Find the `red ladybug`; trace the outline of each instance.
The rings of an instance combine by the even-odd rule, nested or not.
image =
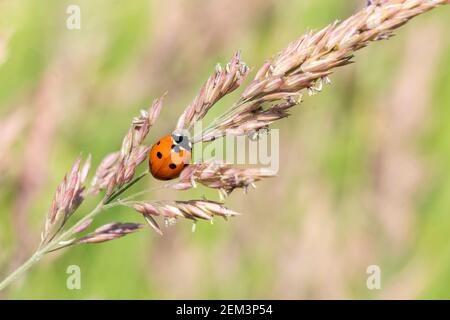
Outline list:
[[[153,145],[149,155],[149,166],[151,174],[157,179],[162,180],[170,180],[178,177],[183,169],[188,165],[191,158],[192,143],[188,137],[184,135],[174,133],[174,134],[163,137],[157,143]]]

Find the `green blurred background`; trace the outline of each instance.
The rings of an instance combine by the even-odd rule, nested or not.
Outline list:
[[[372,44],[357,54],[355,64],[339,70],[332,78],[333,84],[295,108],[291,117],[276,124],[280,131],[281,167],[277,178],[258,183],[258,188],[245,195],[238,190],[227,201],[227,206],[245,214],[228,222],[199,223],[194,234],[188,221],[182,221],[167,229],[163,238],[148,230],[106,244],[76,247],[47,257],[0,295],[4,299],[44,298],[60,299],[247,298],[370,298],[450,298],[450,111],[450,39],[448,35],[449,7],[441,7],[415,19],[401,29],[393,39]],[[0,202],[0,273],[2,277],[31,253],[39,241],[39,234],[56,186],[78,155],[92,153],[94,166],[98,164],[106,153],[118,149],[132,117],[165,91],[169,92],[161,117],[152,131],[149,142],[170,131],[185,106],[190,102],[217,62],[226,63],[236,49],[242,49],[243,60],[254,68],[309,29],[317,29],[336,19],[343,19],[363,6],[366,1],[310,0],[210,0],[127,1],[123,0],[21,1],[0,0]],[[186,192],[154,192],[152,198],[184,199],[197,198],[205,194],[215,199],[216,193],[202,188]],[[367,266],[377,264],[382,270],[381,290],[367,290]],[[81,7],[81,30],[66,29],[67,7],[73,3]],[[68,290],[66,268],[71,265],[81,266],[82,290]],[[129,210],[117,209],[102,216],[99,222],[140,220]],[[149,178],[136,188],[145,188],[159,183]],[[87,201],[77,214],[82,216],[95,202]],[[229,99],[216,107],[223,110],[234,100]]]

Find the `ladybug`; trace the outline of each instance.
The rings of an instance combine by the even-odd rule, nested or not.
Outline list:
[[[173,133],[172,135],[168,135],[160,139],[151,149],[149,156],[149,165],[150,171],[153,177],[159,180],[170,180],[178,177],[183,169],[188,165],[191,158],[192,143],[189,138],[185,135]]]

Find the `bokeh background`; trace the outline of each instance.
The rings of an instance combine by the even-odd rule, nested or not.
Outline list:
[[[282,165],[277,178],[258,183],[258,188],[245,195],[237,191],[227,201],[227,206],[245,214],[228,222],[199,223],[194,234],[188,221],[182,221],[167,229],[163,238],[148,230],[106,244],[76,247],[47,257],[0,295],[7,299],[41,298],[46,299],[261,298],[288,299],[309,298],[368,299],[411,298],[450,298],[450,68],[449,7],[442,7],[415,19],[398,31],[392,40],[375,43],[358,53],[354,64],[339,70],[332,77],[333,84],[295,108],[291,117],[276,124],[280,129]],[[2,277],[31,253],[39,241],[39,234],[56,186],[77,156],[92,153],[94,166],[98,164],[105,154],[118,148],[133,116],[165,91],[169,92],[161,117],[151,133],[149,142],[170,131],[184,108],[192,99],[217,62],[226,63],[236,49],[241,49],[244,61],[254,68],[309,29],[317,29],[336,19],[344,19],[367,1],[299,0],[186,0],[130,1],[120,0],[22,1],[0,0],[0,273]],[[186,192],[154,192],[150,198],[190,199],[205,195],[217,199],[217,193],[202,188]],[[370,291],[366,288],[367,266],[377,264],[382,270],[382,289]],[[71,3],[81,7],[81,30],[67,30],[66,9]],[[102,216],[98,222],[140,220],[136,213],[118,208]],[[82,290],[68,290],[66,269],[71,264],[81,266]],[[148,178],[135,188],[147,188],[160,183]],[[85,214],[94,201],[88,201],[76,214]],[[238,94],[215,107],[224,110]]]

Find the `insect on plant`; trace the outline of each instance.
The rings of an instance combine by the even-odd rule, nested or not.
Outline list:
[[[201,220],[212,220],[215,215],[226,219],[239,215],[221,202],[206,199],[178,200],[136,200],[147,190],[124,196],[137,182],[151,174],[155,179],[168,180],[161,188],[184,190],[192,188],[199,184],[218,190],[224,198],[237,188],[247,189],[263,178],[273,177],[273,174],[257,167],[241,168],[228,163],[206,160],[200,163],[190,164],[192,150],[196,144],[206,143],[229,135],[240,136],[253,134],[288,116],[290,109],[300,103],[304,92],[311,95],[320,91],[323,85],[330,83],[329,75],[337,68],[351,63],[354,52],[367,46],[370,42],[387,39],[392,35],[393,31],[414,17],[441,5],[448,4],[448,0],[372,0],[357,13],[345,20],[333,22],[322,29],[308,32],[290,44],[256,71],[254,77],[244,89],[236,103],[213,121],[197,135],[190,135],[196,122],[201,121],[218,101],[238,89],[250,73],[250,69],[242,60],[239,52],[235,53],[230,62],[223,67],[218,65],[192,102],[181,115],[172,133],[160,139],[151,147],[145,144],[150,129],[155,124],[163,105],[163,97],[156,99],[148,110],[144,110],[133,121],[122,142],[120,150],[108,154],[99,165],[90,183],[86,182],[92,164],[90,155],[84,162],[79,157],[57,188],[45,221],[40,243],[34,254],[0,283],[0,291],[6,287],[49,253],[76,245],[100,243],[120,238],[143,228],[143,224],[136,222],[123,223],[112,222],[86,233],[99,214],[117,206],[127,207],[138,212],[137,219],[143,218],[156,233],[163,234],[158,219],[162,219],[169,225],[178,219]],[[93,209],[70,227],[66,225],[86,198],[96,196],[101,199]],[[150,168],[137,175],[138,166],[147,161]]]

